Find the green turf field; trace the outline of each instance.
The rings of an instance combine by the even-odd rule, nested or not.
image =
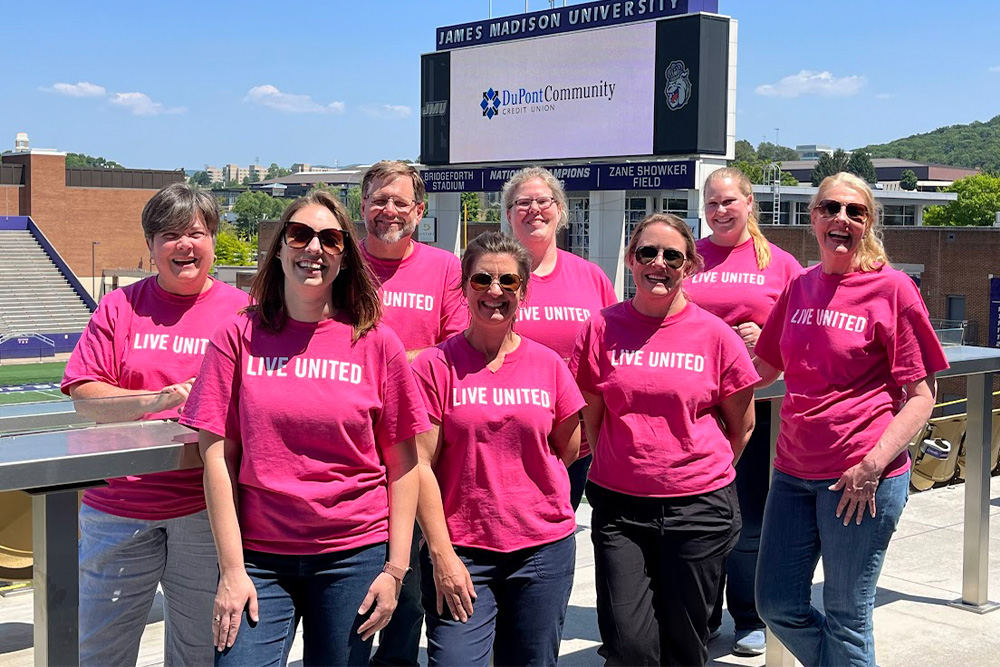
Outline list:
[[[44,362],[42,363],[14,364],[0,365],[0,386],[41,383],[57,383],[61,381],[66,364],[66,362]]]
[[[68,400],[68,397],[61,393],[59,389],[51,389],[53,390],[34,391],[14,392],[0,393],[0,405],[7,405],[20,403],[41,402],[45,402],[59,400]]]

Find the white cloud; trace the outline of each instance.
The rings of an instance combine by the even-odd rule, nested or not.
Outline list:
[[[128,92],[124,93],[116,93],[110,98],[110,102],[115,105],[128,109],[133,115],[154,115],[183,113],[186,109],[177,107],[169,108],[158,102],[153,101],[148,95],[140,92]]]
[[[412,116],[412,111],[409,106],[384,104],[379,106],[372,106],[364,107],[363,111],[368,115],[379,118],[402,119]]]
[[[106,89],[102,86],[88,82],[82,81],[74,84],[59,82],[53,84],[50,88],[42,87],[41,90],[48,92],[52,92],[73,97],[104,97],[106,94]]]
[[[1000,73],[1000,65],[994,65],[996,66],[992,66],[988,67],[988,71],[998,73]]]
[[[884,100],[893,99],[897,97],[897,95],[890,93],[880,93],[874,97],[879,100]]]
[[[803,70],[796,74],[784,77],[777,84],[766,84],[758,86],[755,91],[758,95],[791,98],[807,95],[816,95],[824,97],[845,97],[857,94],[867,81],[865,77],[856,75],[841,77],[836,77],[828,71],[818,72]]]
[[[281,91],[273,85],[266,84],[251,88],[244,100],[270,108],[290,113],[331,113],[340,114],[345,112],[345,103],[338,101],[325,105],[317,102],[309,95],[286,93]]]

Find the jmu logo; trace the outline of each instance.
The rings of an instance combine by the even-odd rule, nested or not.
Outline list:
[[[489,119],[498,114],[500,103],[500,98],[498,93],[491,88],[487,91],[483,92],[483,98],[480,104],[483,115]]]
[[[675,60],[670,63],[665,71],[666,78],[665,95],[668,108],[673,111],[679,110],[687,104],[691,97],[692,91],[692,85],[689,76],[689,70],[683,61]]]

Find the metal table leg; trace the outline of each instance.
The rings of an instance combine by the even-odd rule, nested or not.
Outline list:
[[[765,667],[793,667],[796,663],[794,656],[780,642],[768,628],[766,634]],[[776,453],[776,445],[780,429],[780,412],[783,401],[783,397],[770,400],[771,414],[771,431],[770,435],[771,463],[770,472],[773,476],[773,463]]]
[[[78,495],[74,489],[33,496],[32,500],[34,565],[33,583],[34,589],[34,665],[39,666],[79,665],[78,628]]]
[[[982,614],[996,610],[1000,605],[988,599],[990,476],[992,425],[992,396],[993,372],[967,376],[968,409],[966,438],[965,442],[966,464],[963,551],[963,569],[962,598],[951,602],[953,606]]]

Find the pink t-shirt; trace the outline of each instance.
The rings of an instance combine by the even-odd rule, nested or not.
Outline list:
[[[157,392],[166,386],[185,381],[197,375],[211,335],[219,323],[248,304],[248,295],[216,279],[207,292],[193,296],[178,296],[163,290],[153,276],[105,295],[80,339],[66,367],[61,387],[67,395],[73,385],[94,381],[125,389]],[[147,520],[161,520],[190,515],[205,509],[201,468],[148,474],[108,480],[108,487],[86,490],[82,501],[89,506],[112,515]],[[178,409],[146,415],[142,419],[177,419]]]
[[[762,327],[781,292],[791,280],[802,273],[802,267],[793,256],[775,245],[770,244],[771,260],[767,268],[762,270],[758,267],[752,239],[733,247],[719,246],[705,238],[697,241],[697,249],[705,261],[705,270],[684,279],[683,288],[686,295],[704,309],[721,318],[730,326],[752,322]]]
[[[392,328],[408,351],[431,347],[464,330],[468,323],[468,308],[462,303],[460,262],[454,254],[438,248],[412,241],[412,253],[401,261],[392,261],[376,258],[367,252],[362,243],[361,248],[371,274],[378,287],[383,309],[383,323]]]
[[[547,441],[554,427],[567,418],[574,418],[585,402],[564,362],[549,349],[523,336],[517,349],[507,355],[501,368],[494,373],[487,369],[483,357],[461,334],[423,353],[414,361],[413,369],[432,420],[441,424],[442,439],[434,471],[438,480],[452,544],[504,552],[550,543],[573,534],[576,524],[570,501],[570,486],[566,468]]]
[[[244,548],[270,553],[304,555],[334,552],[387,541],[388,537],[388,497],[386,471],[379,452],[431,428],[402,345],[393,331],[380,325],[352,345],[350,322],[336,318],[315,324],[290,320],[279,334],[262,329],[255,313],[235,317],[216,332],[180,423],[242,442],[242,456],[238,476],[240,524]]]
[[[718,421],[720,401],[760,380],[740,336],[718,318],[690,302],[677,314],[661,319],[643,316],[628,301],[602,310],[586,324],[578,339],[569,365],[583,391],[603,396],[605,409],[589,477],[592,482],[616,492],[641,497],[674,497],[704,494],[721,488],[735,480],[732,448]]]
[[[818,264],[790,283],[777,302],[756,346],[757,356],[785,373],[786,393],[781,412],[781,428],[774,466],[784,473],[808,480],[835,479],[858,462],[873,448],[900,407],[904,397],[903,386],[949,367],[930,322],[926,308],[912,279],[894,268],[827,276]],[[885,470],[885,477],[901,474],[910,467],[906,450]]]
[[[526,299],[522,303],[515,326],[516,331],[554,350],[561,358],[568,360],[578,333],[589,318],[602,309],[618,302],[612,283],[605,273],[596,265],[573,254],[559,249],[557,253],[557,260],[554,271],[545,276],[531,276]],[[581,432],[580,458],[592,453],[585,435]]]

